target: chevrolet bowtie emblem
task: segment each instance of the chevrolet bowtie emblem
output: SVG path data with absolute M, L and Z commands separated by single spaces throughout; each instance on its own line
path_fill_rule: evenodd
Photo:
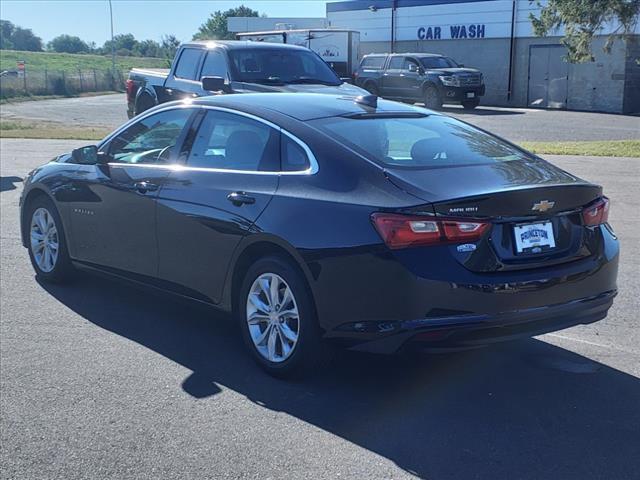
M 532 208 L 533 211 L 545 212 L 553 208 L 556 202 L 545 200 L 539 202 L 534 204 Z

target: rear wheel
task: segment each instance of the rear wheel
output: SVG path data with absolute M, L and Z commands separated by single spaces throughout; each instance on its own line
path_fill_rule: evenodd
M 479 104 L 479 99 L 475 99 L 469 100 L 465 100 L 461 102 L 464 109 L 467 110 L 471 110 L 476 108 Z
M 260 366 L 270 374 L 282 378 L 294 378 L 303 376 L 317 369 L 318 365 L 328 358 L 326 347 L 321 339 L 321 333 L 304 276 L 284 259 L 274 256 L 259 260 L 250 267 L 243 282 L 238 303 L 242 331 L 246 346 Z
M 49 198 L 41 196 L 31 201 L 28 208 L 28 234 L 29 238 L 28 249 L 31 262 L 37 276 L 45 281 L 56 282 L 62 282 L 68 280 L 73 270 L 66 243 L 62 222 L 55 206 Z
M 364 88 L 372 95 L 379 96 L 379 90 L 378 86 L 374 83 L 370 82 L 366 84 L 365 83 Z
M 135 107 L 134 115 L 138 115 L 151 108 L 156 105 L 151 97 L 147 94 L 143 94 L 136 100 Z
M 434 85 L 429 85 L 424 88 L 423 97 L 424 104 L 426 108 L 431 109 L 440 109 L 442 106 L 442 99 L 438 90 Z

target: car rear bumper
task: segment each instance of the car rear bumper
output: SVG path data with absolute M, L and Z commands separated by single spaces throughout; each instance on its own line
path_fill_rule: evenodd
M 560 304 L 511 311 L 493 315 L 464 315 L 439 317 L 413 320 L 388 324 L 388 328 L 395 332 L 384 337 L 356 344 L 350 348 L 354 350 L 378 353 L 393 353 L 403 349 L 429 351 L 440 351 L 468 349 L 493 343 L 543 334 L 581 324 L 589 324 L 605 318 L 618 291 L 612 290 L 601 294 Z

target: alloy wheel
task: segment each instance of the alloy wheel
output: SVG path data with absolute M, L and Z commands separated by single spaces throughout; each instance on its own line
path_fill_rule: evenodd
M 54 218 L 46 208 L 40 207 L 33 212 L 30 228 L 30 241 L 32 253 L 35 261 L 38 267 L 42 272 L 49 273 L 55 268 L 58 257 L 59 249 L 59 238 Z
M 259 354 L 270 362 L 279 363 L 284 361 L 291 356 L 297 344 L 300 331 L 300 322 L 297 304 L 291 289 L 281 276 L 273 273 L 264 273 L 255 279 L 249 291 L 246 304 L 246 318 L 250 335 L 254 345 Z

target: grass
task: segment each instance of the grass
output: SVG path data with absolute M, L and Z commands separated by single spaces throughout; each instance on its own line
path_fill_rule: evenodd
M 122 93 L 117 91 L 100 91 L 98 92 L 86 92 L 74 95 L 36 95 L 20 96 L 5 98 L 0 97 L 0 105 L 5 104 L 9 104 L 25 102 L 37 100 L 47 100 L 73 97 L 92 97 L 96 96 L 113 94 Z
M 26 69 L 36 71 L 62 71 L 77 72 L 78 68 L 85 70 L 95 69 L 100 70 L 108 70 L 112 68 L 111 56 L 107 56 L 87 54 L 75 54 L 40 52 L 32 52 L 8 50 L 0 50 L 0 70 L 17 70 L 17 60 L 24 60 L 26 64 Z M 121 71 L 139 67 L 154 68 L 168 68 L 170 61 L 162 58 L 132 57 L 116 56 L 116 68 Z
M 563 142 L 518 142 L 518 144 L 524 148 L 537 154 L 572 155 L 597 156 L 626 157 L 640 157 L 640 140 L 618 140 L 614 141 L 585 141 Z
M 39 139 L 66 139 L 89 140 L 100 140 L 106 136 L 111 130 L 103 127 L 76 127 L 50 122 L 44 122 L 10 121 L 0 120 L 0 138 L 16 138 Z

